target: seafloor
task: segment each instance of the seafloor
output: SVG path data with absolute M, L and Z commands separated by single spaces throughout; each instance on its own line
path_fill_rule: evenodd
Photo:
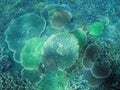
M 0 90 L 120 90 L 120 0 L 0 0 Z

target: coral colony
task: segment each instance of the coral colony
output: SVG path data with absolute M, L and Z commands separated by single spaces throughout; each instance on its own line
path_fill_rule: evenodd
M 11 11 L 15 14 L 9 18 L 9 22 L 7 26 L 4 26 L 5 32 L 4 30 L 3 35 L 0 35 L 0 90 L 120 90 L 120 33 L 117 33 L 117 31 L 120 31 L 118 28 L 120 25 L 120 20 L 118 24 L 114 23 L 117 19 L 112 17 L 119 14 L 115 14 L 115 8 L 114 12 L 110 10 L 113 9 L 111 3 L 114 0 L 110 0 L 110 2 L 107 0 L 100 4 L 102 0 L 95 0 L 93 4 L 91 0 L 88 6 L 88 1 L 84 0 L 52 0 L 50 4 L 49 0 L 42 1 L 36 0 L 33 2 L 21 0 L 18 2 L 17 0 L 15 5 L 14 3 L 13 9 L 15 6 L 17 11 Z M 120 6 L 119 1 L 113 4 Z M 20 10 L 18 10 L 22 5 L 26 5 Z M 101 11 L 105 11 L 99 15 Z M 115 16 L 120 19 L 120 17 Z M 11 5 L 8 1 L 9 5 Z M 112 33 L 114 29 L 114 33 Z M 118 38 L 114 38 L 118 36 Z M 115 54 L 111 54 L 114 52 Z M 29 5 L 25 4 L 28 3 Z M 87 5 L 81 5 L 86 4 Z

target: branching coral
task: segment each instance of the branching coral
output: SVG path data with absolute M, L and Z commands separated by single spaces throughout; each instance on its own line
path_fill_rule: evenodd
M 4 73 L 5 72 L 9 71 L 11 68 L 13 64 L 13 62 L 10 54 L 12 53 L 8 50 L 6 43 L 5 45 L 4 42 L 1 42 L 2 39 L 0 37 L 0 71 Z
M 83 77 L 83 69 L 82 71 L 83 68 L 81 64 L 80 66 L 81 62 L 76 62 L 76 64 L 75 64 L 70 68 L 69 69 L 67 72 L 68 72 L 69 76 L 70 80 L 69 78 L 70 86 L 74 88 L 73 90 L 91 90 L 89 88 L 91 87 L 88 86 L 87 79 L 86 81 Z
M 7 89 L 12 90 L 27 90 L 25 89 L 29 90 L 27 89 L 32 90 L 33 90 L 38 86 L 25 79 L 21 78 L 21 75 L 16 75 L 18 76 L 13 77 L 12 74 L 8 73 L 1 73 L 0 71 L 0 85 L 1 85 L 0 89 L 3 90 L 9 90 Z
M 71 8 L 71 12 L 75 14 L 73 14 L 74 22 L 77 23 L 88 24 L 96 20 L 100 15 L 102 16 L 106 15 L 107 12 L 107 15 L 111 15 L 111 13 L 114 13 L 114 9 L 117 7 L 115 7 L 116 5 L 114 0 L 88 0 L 90 1 L 86 0 L 68 0 L 70 1 L 66 0 L 60 0 L 62 4 L 66 4 L 67 5 Z M 115 11 L 118 12 L 120 11 Z

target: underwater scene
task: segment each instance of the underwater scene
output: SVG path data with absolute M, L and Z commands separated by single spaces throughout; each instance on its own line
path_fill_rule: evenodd
M 0 0 L 0 90 L 120 90 L 120 0 Z

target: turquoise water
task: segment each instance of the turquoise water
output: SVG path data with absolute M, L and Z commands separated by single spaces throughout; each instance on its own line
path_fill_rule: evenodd
M 0 0 L 0 90 L 120 90 L 120 29 L 120 0 Z

